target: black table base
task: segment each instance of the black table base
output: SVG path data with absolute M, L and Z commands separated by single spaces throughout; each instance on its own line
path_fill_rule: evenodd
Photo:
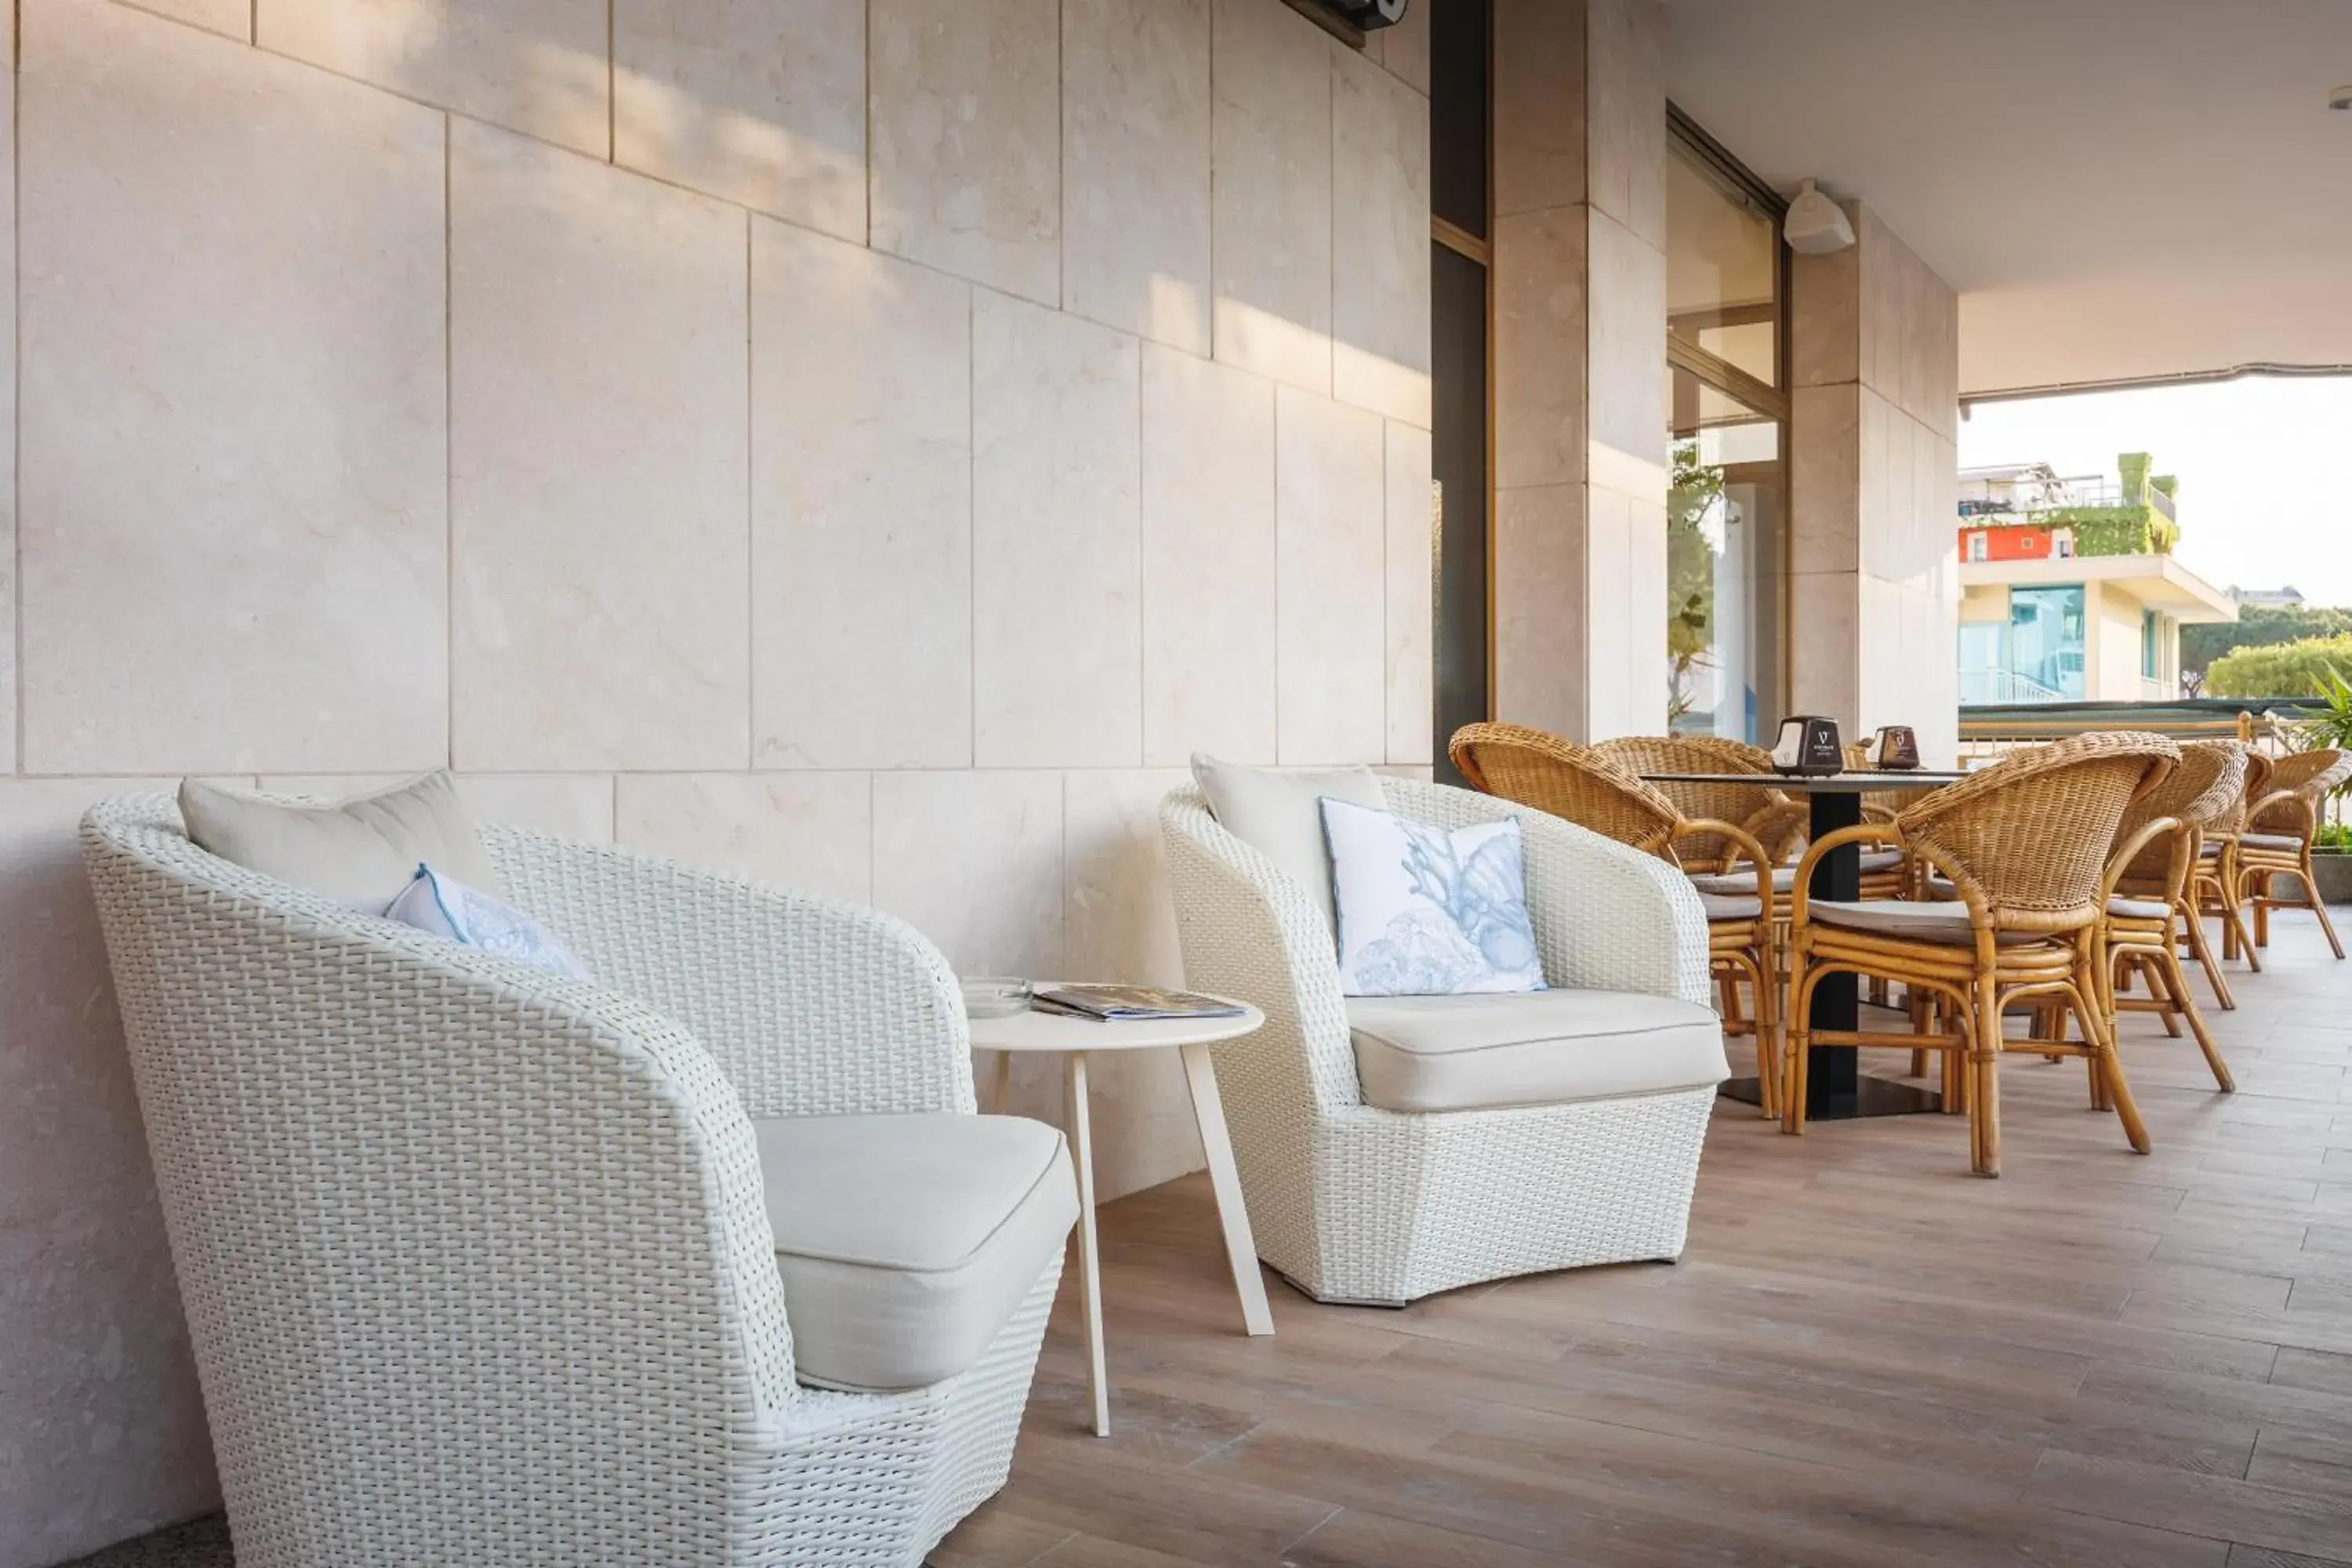
M 1812 1121 L 1938 1111 L 1942 1106 L 1940 1093 L 1909 1085 L 1860 1075 L 1857 1047 L 1815 1045 L 1809 1052 L 1806 1116 Z M 1859 1026 L 1859 987 L 1854 973 L 1836 971 L 1822 977 L 1813 990 L 1810 1023 L 1815 1030 L 1853 1031 Z M 1833 849 L 1816 865 L 1809 890 L 1811 898 L 1851 901 L 1860 898 L 1862 848 L 1849 843 Z M 1822 790 L 1810 794 L 1811 842 L 1862 821 L 1861 792 Z M 1749 1078 L 1726 1081 L 1718 1092 L 1750 1104 L 1760 1104 L 1759 1080 Z
M 1808 1120 L 1839 1120 L 1934 1112 L 1942 1110 L 1941 1094 L 1904 1082 L 1861 1075 L 1853 1091 L 1825 1097 L 1809 1079 Z M 1718 1088 L 1720 1096 L 1760 1107 L 1760 1079 L 1752 1077 L 1725 1080 Z M 1818 1074 L 1824 1051 L 1853 1049 L 1852 1047 L 1814 1047 L 1811 1071 Z

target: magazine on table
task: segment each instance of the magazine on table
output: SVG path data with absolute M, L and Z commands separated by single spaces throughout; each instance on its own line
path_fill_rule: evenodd
M 1245 1010 L 1237 1005 L 1198 994 L 1143 985 L 1119 984 L 1073 984 L 1036 991 L 1032 1004 L 1036 1010 L 1107 1021 L 1131 1021 L 1241 1016 Z

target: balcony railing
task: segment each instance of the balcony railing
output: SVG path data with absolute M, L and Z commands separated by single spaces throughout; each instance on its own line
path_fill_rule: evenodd
M 1963 706 L 2020 706 L 2064 701 L 2063 694 L 2029 677 L 2009 669 L 1965 669 L 1959 672 L 1959 700 Z

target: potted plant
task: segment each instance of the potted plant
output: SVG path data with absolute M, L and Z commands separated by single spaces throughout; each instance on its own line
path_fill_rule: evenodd
M 2314 843 L 2313 866 L 2318 898 L 2329 904 L 2352 902 L 2352 826 L 2344 821 L 2344 800 L 2352 784 L 2336 789 L 2318 804 L 2319 821 Z M 2336 668 L 2327 669 L 2318 713 L 2302 728 L 2301 740 L 2306 749 L 2327 748 L 2352 752 L 2352 686 Z

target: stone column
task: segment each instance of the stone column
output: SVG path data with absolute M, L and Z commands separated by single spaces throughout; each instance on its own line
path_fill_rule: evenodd
M 1957 754 L 1958 658 L 1957 480 L 1957 296 L 1868 206 L 1848 203 L 1858 243 L 1829 256 L 1793 258 L 1791 299 L 1790 654 L 1792 710 L 1831 715 L 1852 739 L 1884 723 L 1906 723 L 1917 730 L 1925 761 L 1948 765 Z
M 1494 703 L 1496 715 L 1585 741 L 1664 729 L 1668 679 L 1666 638 L 1665 111 L 1663 69 L 1664 11 L 1657 0 L 1497 0 L 1495 9 L 1493 290 L 1495 301 Z

